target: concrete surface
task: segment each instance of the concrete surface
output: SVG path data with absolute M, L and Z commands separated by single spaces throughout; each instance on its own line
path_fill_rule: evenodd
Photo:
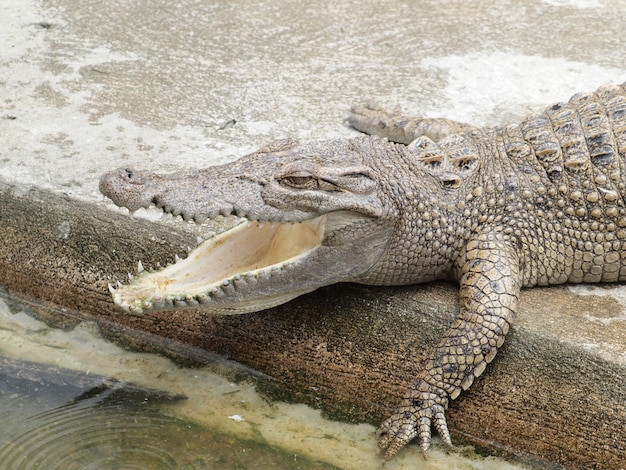
M 493 2 L 428 0 L 418 2 L 379 0 L 324 2 L 231 0 L 227 1 L 152 1 L 2 0 L 0 43 L 0 139 L 0 175 L 15 181 L 31 182 L 100 202 L 96 178 L 103 170 L 126 164 L 170 170 L 182 167 L 200 167 L 232 158 L 279 137 L 354 133 L 343 124 L 349 105 L 372 99 L 388 105 L 402 104 L 407 112 L 434 116 L 440 115 L 481 124 L 508 122 L 578 92 L 625 80 L 623 31 L 626 24 L 626 1 L 537 1 L 517 0 Z
M 97 178 L 103 171 L 126 164 L 163 170 L 196 167 L 226 161 L 279 137 L 354 134 L 343 122 L 348 105 L 373 99 L 387 105 L 402 104 L 406 113 L 448 117 L 480 124 L 506 123 L 578 92 L 626 80 L 625 56 L 626 0 L 516 0 L 492 2 L 444 0 L 406 1 L 377 0 L 326 2 L 233 0 L 229 1 L 185 0 L 179 1 L 1 0 L 0 42 L 0 176 L 19 186 L 37 185 L 112 208 L 97 192 Z M 577 332 L 586 320 L 595 333 L 578 338 L 586 347 L 624 364 L 624 315 L 616 301 L 589 297 L 584 317 L 555 317 L 552 330 L 557 338 L 561 329 Z M 551 291 L 542 290 L 530 295 L 551 296 Z M 572 305 L 585 301 L 572 295 Z M 154 219 L 157 215 L 147 212 L 140 215 Z

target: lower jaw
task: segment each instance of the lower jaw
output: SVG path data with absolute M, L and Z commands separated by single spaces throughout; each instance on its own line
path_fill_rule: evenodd
M 235 310 L 231 313 L 243 313 L 261 310 L 287 301 L 305 292 L 273 295 L 276 299 L 259 296 L 258 300 L 242 301 L 239 290 L 253 288 L 256 284 L 263 283 L 280 272 L 285 275 L 298 260 L 302 260 L 320 245 L 324 235 L 326 215 L 296 224 L 262 224 L 255 222 L 241 224 L 204 242 L 184 259 L 157 272 L 141 274 L 135 277 L 131 284 L 112 291 L 115 302 L 119 307 L 132 313 L 140 313 L 144 311 L 195 307 L 210 310 Z M 228 305 L 224 300 L 232 297 L 232 303 Z M 224 306 L 216 307 L 223 302 Z

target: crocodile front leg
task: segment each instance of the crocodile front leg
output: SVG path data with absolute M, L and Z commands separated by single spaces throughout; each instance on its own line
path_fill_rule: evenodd
M 424 369 L 411 386 L 397 411 L 381 425 L 379 447 L 385 451 L 385 459 L 390 459 L 405 445 L 417 436 L 424 453 L 430 447 L 431 426 L 434 425 L 443 441 L 451 445 L 445 414 L 450 399 L 455 399 L 463 390 L 467 390 L 493 359 L 504 340 L 518 305 L 521 284 L 517 254 L 510 243 L 498 234 L 486 233 L 469 242 L 464 255 L 456 268 L 462 273 L 460 293 L 461 309 L 459 317 L 447 332 L 426 361 Z
M 444 118 L 419 118 L 404 116 L 398 111 L 390 112 L 374 104 L 368 104 L 364 106 L 353 106 L 348 121 L 351 126 L 363 133 L 385 137 L 391 141 L 408 145 L 414 140 L 421 136 L 426 136 L 436 142 L 451 134 L 463 134 L 477 127 L 476 126 Z

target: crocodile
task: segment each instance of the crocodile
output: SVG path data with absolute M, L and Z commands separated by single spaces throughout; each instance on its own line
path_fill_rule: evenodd
M 321 139 L 276 141 L 230 164 L 163 175 L 124 167 L 101 176 L 100 190 L 116 204 L 132 211 L 153 205 L 167 213 L 200 223 L 221 215 L 237 215 L 243 223 L 203 242 L 184 259 L 161 270 L 139 274 L 130 284 L 110 287 L 114 301 L 122 309 L 137 314 L 148 310 L 191 308 L 219 314 L 236 314 L 266 309 L 328 284 L 345 281 L 373 285 L 410 285 L 441 279 L 457 281 L 460 286 L 460 314 L 430 353 L 395 412 L 379 428 L 379 447 L 387 460 L 415 438 L 424 452 L 429 448 L 433 426 L 443 441 L 452 446 L 445 415 L 448 405 L 480 376 L 501 347 L 517 311 L 521 288 L 566 283 L 616 282 L 626 280 L 626 83 L 580 94 L 526 117 L 519 124 L 497 127 L 480 127 L 445 119 L 413 118 L 372 105 L 354 106 L 347 122 L 364 135 Z

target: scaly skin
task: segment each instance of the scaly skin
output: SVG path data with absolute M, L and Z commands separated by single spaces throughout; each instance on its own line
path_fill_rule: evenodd
M 111 291 L 118 306 L 137 313 L 150 308 L 179 308 L 203 306 L 211 313 L 237 313 L 263 309 L 335 281 L 349 281 L 377 285 L 413 284 L 438 279 L 454 279 L 460 283 L 460 315 L 428 357 L 396 412 L 381 425 L 380 446 L 388 460 L 415 437 L 425 452 L 429 447 L 433 424 L 446 444 L 451 444 L 444 413 L 450 401 L 472 385 L 501 347 L 518 306 L 521 287 L 572 282 L 613 282 L 626 280 L 626 90 L 624 85 L 600 88 L 596 93 L 576 95 L 567 103 L 556 104 L 514 126 L 484 129 L 444 119 L 413 119 L 372 106 L 354 107 L 348 122 L 358 130 L 388 138 L 396 143 L 370 136 L 302 142 L 282 141 L 227 165 L 166 176 L 121 169 L 102 176 L 100 190 L 120 206 L 134 210 L 154 203 L 166 212 L 201 221 L 219 213 L 236 214 L 253 222 L 250 229 L 234 229 L 222 238 L 206 242 L 181 263 L 158 273 L 140 275 L 129 285 Z M 262 232 L 257 222 L 298 223 L 292 231 Z M 268 253 L 262 260 L 237 255 L 246 243 Z M 191 285 L 184 280 L 208 269 L 212 275 Z M 231 246 L 230 256 L 221 256 L 219 246 Z M 212 266 L 227 263 L 222 272 Z

